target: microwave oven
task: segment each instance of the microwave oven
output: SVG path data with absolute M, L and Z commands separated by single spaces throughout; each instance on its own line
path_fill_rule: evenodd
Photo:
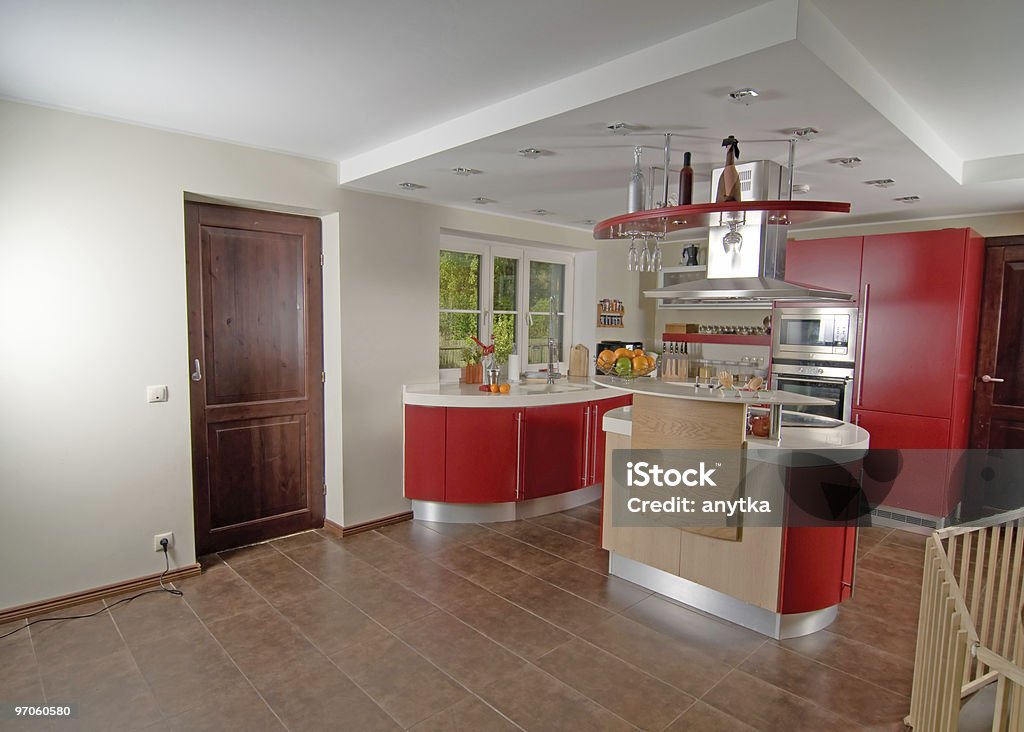
M 852 307 L 778 307 L 773 311 L 772 330 L 772 358 L 853 363 L 855 359 L 858 308 Z

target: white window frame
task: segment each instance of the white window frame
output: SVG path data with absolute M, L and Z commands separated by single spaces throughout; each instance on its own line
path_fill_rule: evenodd
M 442 235 L 438 254 L 439 260 L 441 250 L 481 255 L 480 308 L 478 319 L 478 331 L 485 343 L 493 331 L 494 257 L 517 259 L 516 328 L 515 341 L 522 368 L 527 368 L 528 324 L 530 316 L 529 305 L 529 270 L 531 261 L 559 264 L 565 267 L 563 308 L 558 314 L 563 316 L 562 346 L 561 350 L 562 360 L 556 364 L 560 373 L 566 373 L 572 336 L 574 265 L 574 255 L 568 252 L 527 245 L 520 246 L 502 243 L 490 243 Z M 438 369 L 440 381 L 457 381 L 461 373 L 461 368 Z M 438 322 L 442 312 L 475 312 L 469 310 L 465 311 L 441 309 L 438 290 Z

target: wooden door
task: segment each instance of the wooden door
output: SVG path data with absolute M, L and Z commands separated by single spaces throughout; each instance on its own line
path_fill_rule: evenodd
M 1024 236 L 988 239 L 974 400 L 970 447 L 982 450 L 1024 450 Z M 1021 489 L 1014 490 L 1004 481 L 990 481 L 970 487 L 965 507 L 980 508 L 982 513 L 1018 507 L 1021 501 Z
M 323 526 L 324 505 L 322 286 L 320 220 L 313 218 L 189 202 L 185 206 L 188 305 L 195 526 L 198 553 L 202 554 Z

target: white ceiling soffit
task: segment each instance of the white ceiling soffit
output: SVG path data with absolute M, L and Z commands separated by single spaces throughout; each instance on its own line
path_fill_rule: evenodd
M 444 151 L 704 68 L 796 39 L 798 0 L 773 0 L 700 28 L 458 117 L 339 162 L 339 184 L 345 184 Z
M 913 40 L 914 48 L 930 48 L 928 68 L 936 55 L 947 57 L 951 65 L 942 73 L 961 87 L 992 91 L 978 76 L 990 73 L 962 55 L 970 48 L 950 47 L 948 55 L 934 50 L 948 46 L 950 32 L 963 41 L 992 47 L 991 33 L 1016 33 L 1024 24 L 1024 4 L 1006 0 L 991 0 L 1007 7 L 981 9 L 976 3 L 941 3 L 939 8 L 923 8 L 917 3 L 897 7 L 897 15 L 890 0 L 816 0 L 774 0 L 641 50 L 477 110 L 339 161 L 339 184 L 349 183 L 423 158 L 726 61 L 796 39 L 960 185 L 1024 179 L 1024 155 L 1018 130 L 1024 126 L 1024 108 L 1018 96 L 1010 95 L 1002 126 L 1014 133 L 992 135 L 990 105 L 982 112 L 950 108 L 950 91 L 943 86 L 942 79 L 928 78 L 928 71 L 904 62 L 913 51 L 903 45 Z M 1019 72 L 1014 49 L 1019 40 L 1010 38 L 1003 46 L 1005 64 L 995 72 L 1012 77 Z M 973 36 L 955 33 L 955 27 L 982 16 Z M 867 45 L 874 64 L 858 48 Z M 981 129 L 992 139 L 979 141 Z M 959 124 L 941 124 L 957 117 Z M 828 17 L 818 6 L 825 5 Z M 898 77 L 899 86 L 889 82 Z

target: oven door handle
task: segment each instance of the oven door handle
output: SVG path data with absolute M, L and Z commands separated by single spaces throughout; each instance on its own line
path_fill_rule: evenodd
M 842 377 L 830 377 L 824 376 L 812 378 L 795 377 L 776 373 L 774 376 L 777 383 L 788 381 L 803 383 L 817 383 L 824 382 L 833 383 L 839 385 L 849 383 L 853 378 L 848 376 Z

